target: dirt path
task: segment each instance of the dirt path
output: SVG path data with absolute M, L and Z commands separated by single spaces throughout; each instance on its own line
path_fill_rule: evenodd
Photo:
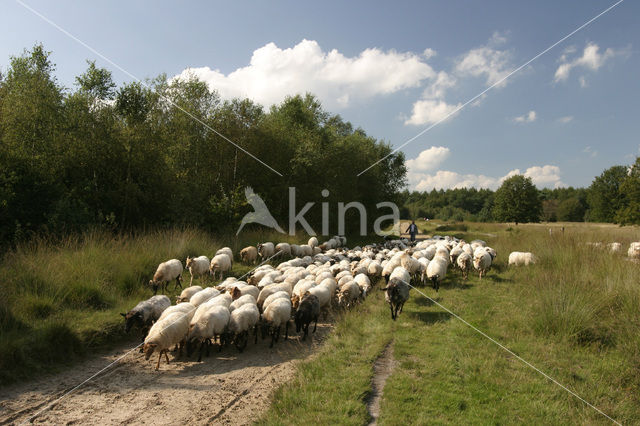
M 202 363 L 195 362 L 196 357 L 174 361 L 170 355 L 171 364 L 162 363 L 159 371 L 154 371 L 156 357 L 146 362 L 143 355 L 136 351 L 35 418 L 33 423 L 60 424 L 217 424 L 234 425 L 247 424 L 258 418 L 268 407 L 272 392 L 294 375 L 296 362 L 308 356 L 320 345 L 331 328 L 331 324 L 318 324 L 318 330 L 312 338 L 302 343 L 297 336 L 286 342 L 281 341 L 269 350 L 269 339 L 259 340 L 256 346 L 252 340 L 242 354 L 230 346 L 219 353 L 214 349 L 209 358 L 204 358 Z M 39 410 L 128 351 L 135 343 L 105 355 L 88 360 L 65 372 L 22 385 L 13 386 L 0 390 L 0 424 L 22 423 Z
M 390 342 L 378 358 L 374 364 L 374 375 L 372 379 L 372 392 L 367 402 L 367 409 L 372 418 L 369 426 L 377 425 L 377 421 L 380 414 L 380 404 L 382 397 L 385 384 L 388 378 L 391 374 L 396 366 L 396 362 L 393 355 L 393 342 Z

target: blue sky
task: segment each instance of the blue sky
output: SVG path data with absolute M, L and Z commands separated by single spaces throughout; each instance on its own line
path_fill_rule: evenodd
M 502 1 L 336 2 L 81 2 L 28 0 L 24 2 L 137 77 L 154 77 L 163 72 L 172 78 L 190 70 L 226 97 L 247 96 L 267 106 L 292 93 L 310 91 L 318 96 L 327 110 L 340 115 L 373 136 L 399 146 L 614 3 L 605 1 L 547 1 L 525 2 Z M 408 159 L 410 188 L 423 189 L 460 186 L 497 187 L 505 176 L 520 172 L 530 176 L 539 187 L 588 186 L 594 177 L 613 164 L 631 164 L 640 153 L 639 87 L 640 3 L 627 0 L 580 31 L 402 149 Z M 70 89 L 90 58 L 112 71 L 118 84 L 132 79 L 16 2 L 0 0 L 0 69 L 6 70 L 10 57 L 40 41 L 53 55 L 59 81 Z

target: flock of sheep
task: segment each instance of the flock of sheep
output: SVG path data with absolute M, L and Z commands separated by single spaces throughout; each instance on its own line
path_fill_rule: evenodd
M 251 264 L 261 259 L 263 263 L 248 274 L 246 279 L 223 276 L 231 271 L 234 253 L 227 247 L 218 250 L 211 260 L 205 256 L 186 258 L 186 268 L 190 271 L 192 285 L 195 278 L 200 278 L 202 283 L 210 278 L 223 280 L 213 288 L 191 285 L 181 291 L 174 306 L 166 295 L 156 295 L 142 302 L 125 314 L 125 330 L 129 331 L 133 325 L 141 327 L 145 336 L 143 350 L 147 360 L 154 352 L 158 353 L 157 370 L 163 354 L 168 362 L 167 352 L 173 347 L 186 350 L 188 357 L 199 346 L 199 361 L 216 341 L 220 347 L 231 343 L 241 351 L 245 348 L 252 333 L 256 343 L 260 332 L 262 337 L 271 336 L 271 346 L 278 341 L 283 326 L 286 340 L 291 319 L 295 324 L 297 333 L 302 332 L 305 340 L 313 321 L 315 333 L 319 316 L 335 308 L 349 308 L 364 300 L 381 277 L 385 279 L 385 297 L 390 306 L 392 319 L 396 319 L 408 297 L 411 286 L 431 284 L 437 292 L 450 266 L 460 270 L 465 279 L 474 268 L 482 279 L 498 254 L 481 239 L 470 243 L 450 237 L 436 237 L 411 245 L 405 239 L 346 249 L 346 237 L 336 236 L 320 245 L 314 236 L 304 245 L 268 242 L 244 248 L 239 253 L 240 261 Z M 174 279 L 181 289 L 183 266 L 180 260 L 172 259 L 160 264 L 150 283 L 155 293 Z M 513 252 L 509 257 L 509 265 L 528 265 L 536 261 L 531 253 Z M 281 260 L 275 267 L 266 262 L 273 258 Z

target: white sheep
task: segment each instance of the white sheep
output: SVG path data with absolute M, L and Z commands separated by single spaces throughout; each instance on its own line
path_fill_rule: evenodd
M 204 289 L 200 286 L 195 285 L 197 286 L 191 286 L 184 289 L 183 289 L 181 293 L 177 298 L 176 302 L 179 303 L 184 302 L 188 302 L 191 298 L 194 295 Z
M 187 257 L 186 262 L 186 267 L 189 271 L 191 276 L 190 285 L 192 284 L 194 277 L 206 276 L 209 267 L 210 261 L 207 256 L 198 256 L 200 257 L 193 258 Z
M 220 294 L 220 291 L 212 287 L 208 287 L 192 295 L 188 301 L 192 304 L 197 307 L 217 296 Z
M 264 301 L 262 305 L 263 311 L 265 311 L 272 302 L 280 298 L 289 299 L 290 299 L 291 296 L 285 291 L 278 291 L 268 296 Z
M 255 264 L 257 260 L 258 252 L 256 247 L 252 246 L 249 246 L 242 249 L 239 254 L 242 262 Z
M 309 288 L 305 294 L 311 294 L 317 297 L 319 301 L 320 308 L 325 314 L 325 319 L 329 308 L 330 308 L 331 304 L 332 294 L 329 287 L 322 285 L 319 285 Z
M 259 244 L 258 243 L 257 250 L 260 256 L 263 260 L 265 260 L 269 258 L 275 254 L 275 250 L 274 245 L 272 242 L 267 242 Z
M 473 268 L 473 258 L 468 252 L 464 251 L 458 255 L 457 260 L 457 264 L 462 272 L 464 279 L 467 279 L 469 271 Z
M 234 300 L 242 296 L 247 295 L 252 295 L 256 300 L 258 296 L 260 291 L 258 287 L 242 283 L 233 286 L 229 291 L 229 292 Z
M 172 346 L 183 343 L 188 332 L 191 318 L 188 314 L 180 312 L 175 312 L 168 315 L 163 319 L 156 322 L 151 328 L 144 342 L 143 351 L 145 354 L 145 359 L 148 360 L 154 351 L 158 351 L 159 355 L 155 370 L 158 370 L 162 354 L 164 354 L 168 364 L 169 362 L 167 352 Z
M 631 242 L 628 251 L 628 257 L 633 258 L 640 258 L 640 242 Z
M 441 283 L 444 279 L 446 275 L 449 261 L 449 256 L 445 257 L 439 256 L 435 256 L 429 263 L 426 270 L 427 279 L 431 280 L 433 286 L 436 291 L 438 291 Z
M 220 272 L 220 279 L 222 279 L 225 272 L 231 271 L 232 266 L 232 262 L 230 256 L 224 253 L 222 253 L 214 256 L 211 261 L 209 269 L 212 276 L 215 281 L 216 277 L 216 272 Z
M 338 296 L 338 302 L 339 306 L 344 307 L 351 307 L 359 300 L 361 291 L 359 286 L 353 281 L 349 281 L 341 287 Z
M 190 346 L 195 343 L 200 343 L 200 348 L 198 362 L 201 361 L 203 352 L 206 346 L 207 357 L 211 340 L 218 336 L 222 348 L 223 340 L 222 335 L 224 334 L 229 323 L 230 315 L 229 309 L 220 305 L 205 305 L 207 308 L 202 310 L 198 309 L 191 321 L 186 339 L 188 344 L 188 355 L 190 355 L 191 350 Z
M 291 250 L 291 246 L 289 243 L 281 242 L 282 243 L 278 243 L 275 247 L 275 251 L 277 252 L 281 252 L 281 256 L 291 257 L 292 255 Z
M 260 314 L 256 305 L 249 303 L 247 303 L 233 310 L 229 321 L 228 328 L 229 333 L 233 336 L 234 343 L 239 351 L 242 352 L 247 344 L 249 332 L 253 328 L 255 335 L 255 340 L 257 343 L 257 326 L 260 318 Z
M 607 246 L 610 252 L 612 253 L 616 253 L 620 252 L 622 248 L 622 244 L 618 242 L 614 242 L 607 244 Z
M 159 286 L 163 286 L 163 293 L 166 289 L 167 283 L 175 279 L 176 283 L 174 290 L 179 287 L 182 288 L 181 284 L 183 268 L 182 263 L 177 259 L 173 259 L 160 263 L 152 279 L 149 283 L 153 290 L 155 295 Z
M 256 305 L 257 305 L 256 299 L 251 295 L 247 294 L 240 297 L 232 302 L 229 307 L 229 311 L 232 312 L 236 309 L 245 304 L 250 303 Z
M 508 261 L 509 266 L 513 265 L 516 266 L 523 265 L 527 266 L 536 262 L 535 256 L 529 252 L 513 252 L 509 254 Z
M 319 243 L 318 239 L 314 236 L 309 239 L 307 244 L 311 247 L 313 248 L 318 247 Z
M 481 279 L 486 273 L 490 267 L 492 263 L 492 259 L 491 254 L 482 249 L 476 251 L 474 255 L 474 261 L 473 259 L 474 268 L 479 271 L 479 278 Z
M 261 290 L 257 299 L 257 303 L 258 307 L 262 308 L 264 302 L 268 296 L 279 291 L 285 291 L 291 295 L 293 289 L 291 285 L 287 283 L 275 283 L 266 286 Z
M 159 318 L 158 321 L 162 320 L 168 316 L 172 314 L 177 312 L 187 314 L 190 322 L 192 317 L 195 312 L 196 308 L 195 306 L 188 302 L 183 302 L 185 303 L 180 303 L 176 305 L 171 306 L 164 310 L 162 314 Z
M 278 342 L 281 327 L 284 323 L 285 327 L 285 341 L 288 337 L 289 320 L 291 316 L 292 307 L 291 302 L 288 298 L 279 298 L 272 301 L 266 308 L 263 314 L 263 339 L 267 331 L 272 336 L 270 347 L 273 347 L 274 342 Z
M 361 291 L 361 298 L 364 300 L 369 292 L 371 288 L 371 282 L 369 278 L 366 274 L 362 273 L 361 274 L 357 274 L 354 278 L 354 282 L 360 287 Z

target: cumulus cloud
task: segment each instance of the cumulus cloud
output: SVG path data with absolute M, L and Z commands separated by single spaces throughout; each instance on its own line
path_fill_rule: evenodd
M 616 50 L 607 47 L 604 52 L 600 53 L 600 47 L 594 43 L 588 43 L 583 51 L 582 56 L 570 60 L 569 56 L 576 52 L 575 48 L 566 49 L 559 59 L 560 64 L 557 69 L 554 76 L 554 81 L 559 82 L 567 80 L 572 70 L 576 68 L 581 68 L 593 71 L 597 71 L 607 61 L 616 56 L 629 54 L 629 48 Z M 586 79 L 581 75 L 580 80 L 581 87 L 586 87 Z
M 405 125 L 431 125 L 455 116 L 462 103 L 452 102 L 446 99 L 449 90 L 456 87 L 460 79 L 470 77 L 485 77 L 488 84 L 493 84 L 499 81 L 512 71 L 509 64 L 510 54 L 507 50 L 499 50 L 497 46 L 506 42 L 506 36 L 495 32 L 486 45 L 470 50 L 458 59 L 450 72 L 440 71 L 431 78 L 420 99 L 413 104 L 411 116 L 404 121 Z M 477 99 L 472 105 L 477 105 L 481 99 Z M 423 55 L 430 55 L 428 48 Z
M 347 57 L 335 49 L 325 52 L 316 41 L 306 39 L 291 48 L 280 48 L 274 43 L 269 43 L 253 52 L 249 65 L 235 70 L 226 75 L 217 69 L 206 67 L 186 69 L 175 78 L 187 78 L 192 75 L 207 83 L 210 88 L 218 91 L 223 98 L 247 97 L 265 106 L 279 103 L 288 95 L 310 92 L 318 96 L 321 101 L 330 108 L 347 107 L 353 99 L 364 99 L 393 93 L 409 88 L 419 87 L 423 80 L 436 78 L 436 74 L 420 55 L 370 48 L 353 57 Z M 424 51 L 423 56 L 436 54 L 432 51 Z
M 526 114 L 514 118 L 514 121 L 518 123 L 528 123 L 533 122 L 537 119 L 537 115 L 536 111 L 532 110 Z
M 479 174 L 464 174 L 447 170 L 439 170 L 432 174 L 426 173 L 437 168 L 450 154 L 450 150 L 445 147 L 432 147 L 423 151 L 414 159 L 410 159 L 406 161 L 408 172 L 408 180 L 411 188 L 420 191 L 430 191 L 434 189 L 450 189 L 470 187 L 496 189 L 501 185 L 504 180 L 517 174 L 521 174 L 532 179 L 533 183 L 539 187 L 561 187 L 566 185 L 561 181 L 561 172 L 559 167 L 550 165 L 528 167 L 523 173 L 520 169 L 513 169 L 503 176 L 496 177 Z
M 565 116 L 558 118 L 557 121 L 562 124 L 566 124 L 572 121 L 575 118 L 572 116 Z

